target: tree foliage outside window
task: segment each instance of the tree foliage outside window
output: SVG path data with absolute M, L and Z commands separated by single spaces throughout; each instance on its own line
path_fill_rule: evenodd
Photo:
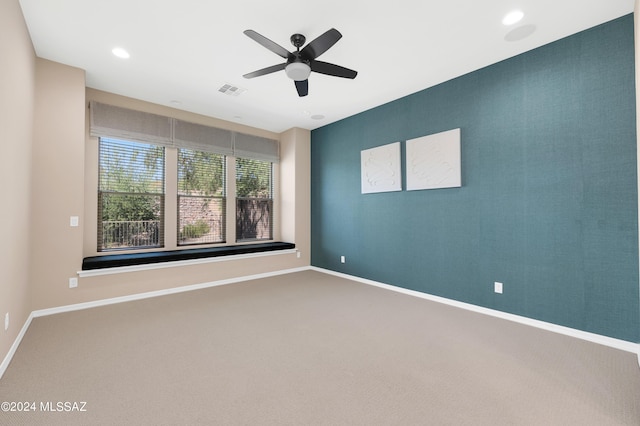
M 163 243 L 164 177 L 164 148 L 156 145 L 101 138 L 99 150 L 98 229 L 98 251 L 123 248 L 161 247 Z
M 241 158 L 236 158 L 236 192 L 237 196 L 236 209 L 236 239 L 239 241 L 273 239 L 273 186 L 272 163 L 264 161 Z
M 178 154 L 178 244 L 182 245 L 225 242 L 225 211 L 226 207 L 225 190 L 225 156 L 217 154 L 180 148 Z
M 165 215 L 165 148 L 153 144 L 120 140 L 104 137 L 99 139 L 98 222 L 98 251 L 164 247 Z M 227 184 L 226 177 L 227 158 L 223 155 L 183 148 L 177 148 L 177 161 L 171 165 L 177 173 L 177 191 L 170 194 L 177 197 L 177 245 L 226 243 Z M 273 239 L 273 166 L 271 162 L 235 157 L 236 188 L 235 195 L 236 241 L 253 241 Z

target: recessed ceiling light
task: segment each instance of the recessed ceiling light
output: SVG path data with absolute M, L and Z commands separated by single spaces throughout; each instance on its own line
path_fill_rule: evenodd
M 520 26 L 510 31 L 506 34 L 504 39 L 509 42 L 513 42 L 522 40 L 527 37 L 528 37 L 536 31 L 536 26 L 532 24 Z
M 508 26 L 512 25 L 522 20 L 524 16 L 523 12 L 519 10 L 515 10 L 505 15 L 505 16 L 502 21 L 503 25 Z
M 115 47 L 117 48 L 112 49 L 112 53 L 116 56 L 123 59 L 128 59 L 130 56 L 128 52 L 124 49 L 119 47 Z

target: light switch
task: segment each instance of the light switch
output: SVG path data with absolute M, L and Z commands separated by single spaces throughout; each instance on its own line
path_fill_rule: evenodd
M 78 227 L 79 225 L 79 217 L 77 216 L 71 216 L 70 219 L 70 226 L 73 227 Z

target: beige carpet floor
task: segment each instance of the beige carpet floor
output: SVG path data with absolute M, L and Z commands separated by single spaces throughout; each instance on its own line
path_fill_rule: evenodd
M 502 425 L 640 425 L 640 371 L 636 355 L 565 336 L 312 271 L 286 275 L 39 318 L 32 323 L 0 383 L 0 401 L 35 402 L 36 412 L 0 412 L 0 425 Z M 43 409 L 85 408 L 83 412 L 52 412 Z

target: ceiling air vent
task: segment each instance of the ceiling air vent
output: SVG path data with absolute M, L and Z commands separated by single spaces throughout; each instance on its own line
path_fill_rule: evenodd
M 230 96 L 238 96 L 247 90 L 230 84 L 224 84 L 218 91 L 226 94 Z

